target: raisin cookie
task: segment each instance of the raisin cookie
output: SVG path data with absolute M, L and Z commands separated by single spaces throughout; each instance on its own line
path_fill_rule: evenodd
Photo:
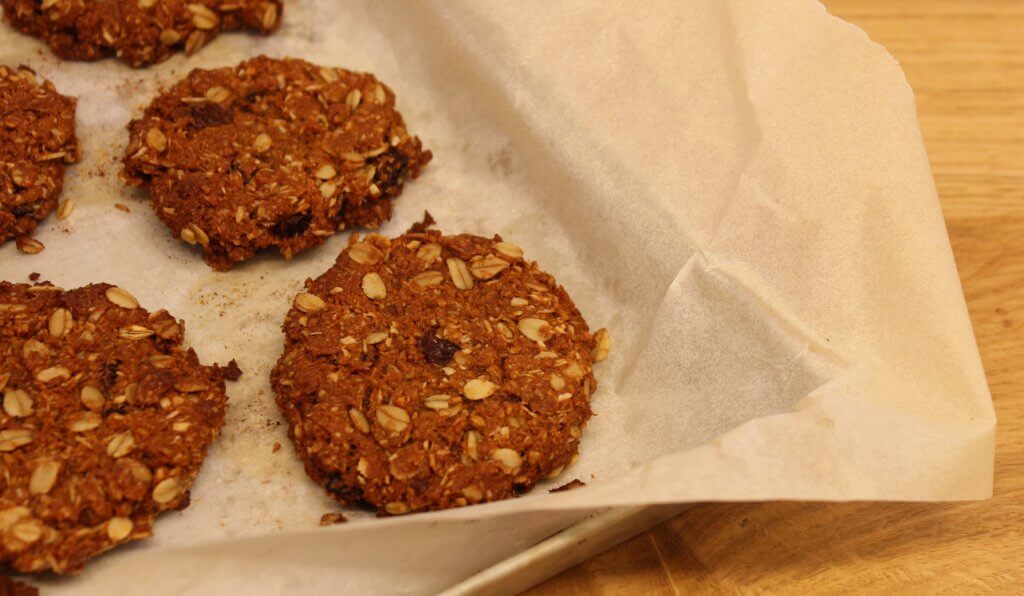
M 26 247 L 42 245 L 27 239 L 38 223 L 55 209 L 62 189 L 65 165 L 77 161 L 81 154 L 75 131 L 76 99 L 58 94 L 51 81 L 39 81 L 33 71 L 25 67 L 14 69 L 0 65 L 0 244 L 14 238 L 25 239 L 18 246 L 27 252 L 38 252 Z
M 394 108 L 395 95 L 372 75 L 316 66 L 303 60 L 257 57 L 232 68 L 196 70 L 152 102 L 142 118 L 132 121 L 123 177 L 127 183 L 148 188 L 156 215 L 180 238 L 203 249 L 207 263 L 216 270 L 226 270 L 266 247 L 276 247 L 285 258 L 318 244 L 345 226 L 376 227 L 391 217 L 391 199 L 399 194 L 407 176 L 416 177 L 432 155 L 421 148 L 420 140 L 408 134 L 401 116 Z
M 282 0 L 0 0 L 5 20 L 21 32 L 40 38 L 62 59 L 93 61 L 113 54 L 132 67 L 140 67 L 163 61 L 181 49 L 189 56 L 197 52 L 210 40 L 221 32 L 247 29 L 268 35 L 279 27 L 282 6 Z
M 309 475 L 340 502 L 365 504 L 391 515 L 499 500 L 530 489 L 540 480 L 558 475 L 576 457 L 582 429 L 591 416 L 590 397 L 596 386 L 591 364 L 608 354 L 608 335 L 603 329 L 592 336 L 577 308 L 553 277 L 522 257 L 522 250 L 496 236 L 492 239 L 468 235 L 444 236 L 435 231 L 406 234 L 392 241 L 373 234 L 344 250 L 333 267 L 298 294 L 284 324 L 286 347 L 271 376 L 278 404 L 289 425 L 289 433 Z
M 183 324 L 162 310 L 149 314 L 127 291 L 102 283 L 68 291 L 47 284 L 31 285 L 0 282 L 0 389 L 3 395 L 0 426 L 0 562 L 19 572 L 78 572 L 85 560 L 118 545 L 150 536 L 155 517 L 162 511 L 185 508 L 189 501 L 189 490 L 207 450 L 223 425 L 226 406 L 225 384 L 219 369 L 201 365 L 194 351 L 182 347 Z

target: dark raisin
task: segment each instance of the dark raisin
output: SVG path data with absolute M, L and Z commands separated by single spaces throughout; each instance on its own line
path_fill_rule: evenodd
M 357 503 L 364 502 L 362 498 L 363 496 L 361 491 L 352 487 L 348 486 L 343 477 L 340 473 L 335 472 L 329 476 L 325 485 L 326 490 L 334 495 L 338 500 L 348 503 Z
M 252 104 L 263 98 L 267 93 L 265 90 L 256 90 L 248 92 L 245 96 L 246 103 Z
M 193 121 L 191 128 L 198 129 L 219 126 L 231 123 L 233 120 L 233 111 L 218 104 L 213 102 L 205 102 L 191 105 L 190 110 Z
M 120 360 L 113 360 L 115 361 L 106 363 L 102 366 L 100 380 L 107 393 L 113 388 L 117 381 L 118 371 L 120 364 Z
M 420 347 L 424 357 L 427 361 L 438 366 L 446 366 L 451 360 L 455 353 L 462 348 L 457 344 L 448 340 L 441 338 L 436 335 L 438 327 L 433 327 L 425 334 L 420 338 Z
M 190 504 L 190 491 L 185 491 L 182 499 L 179 503 L 174 509 L 176 511 L 181 511 L 187 508 Z
M 35 214 L 37 206 L 37 202 L 31 202 L 29 203 L 24 203 L 17 205 L 12 208 L 11 212 L 16 218 L 20 218 Z
M 394 191 L 394 189 L 400 185 L 404 178 L 408 169 L 408 158 L 398 151 L 381 156 L 386 158 L 378 161 L 376 165 L 377 169 L 375 179 L 376 184 L 386 195 Z
M 308 228 L 312 218 L 310 214 L 306 213 L 297 213 L 285 217 L 280 220 L 273 226 L 272 231 L 275 235 L 282 237 L 293 237 L 304 233 Z

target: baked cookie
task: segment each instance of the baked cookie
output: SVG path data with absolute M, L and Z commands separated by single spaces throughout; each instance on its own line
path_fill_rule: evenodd
M 252 257 L 260 249 L 276 246 L 285 258 L 321 243 L 337 230 L 354 225 L 376 227 L 391 217 L 391 199 L 399 194 L 407 176 L 417 176 L 432 154 L 423 150 L 419 139 L 408 134 L 401 116 L 394 108 L 395 95 L 372 75 L 316 66 L 303 60 L 257 57 L 232 68 L 194 71 L 151 103 L 142 118 L 130 122 L 130 140 L 125 162 L 124 178 L 127 183 L 148 188 L 158 217 L 182 240 L 202 247 L 208 265 L 220 271 Z
M 38 596 L 40 590 L 30 585 L 12 578 L 0 575 L 0 596 Z
M 523 258 L 521 249 L 500 239 L 462 235 L 446 237 L 435 231 L 409 233 L 391 241 L 375 234 L 351 244 L 323 276 L 306 282 L 306 291 L 297 295 L 285 321 L 286 347 L 272 374 L 272 384 L 292 439 L 309 475 L 341 503 L 358 502 L 375 507 L 383 515 L 453 507 L 502 499 L 527 490 L 544 478 L 557 476 L 576 457 L 580 433 L 591 415 L 590 396 L 596 386 L 591 364 L 607 355 L 608 335 L 603 329 L 593 336 L 570 298 L 551 276 Z
M 189 501 L 189 490 L 208 448 L 224 422 L 226 403 L 224 381 L 218 368 L 202 366 L 193 350 L 182 348 L 183 323 L 162 310 L 150 314 L 126 291 L 103 283 L 67 291 L 48 284 L 31 285 L 0 282 L 0 390 L 4 394 L 0 419 L 0 562 L 19 572 L 77 572 L 85 560 L 118 545 L 150 536 L 155 515 L 165 510 L 185 508 Z
M 75 133 L 76 99 L 59 95 L 50 81 L 39 81 L 32 70 L 26 67 L 12 68 L 0 64 L 0 244 L 14 238 L 29 235 L 40 221 L 55 209 L 62 189 L 65 165 L 77 161 L 80 156 L 80 148 Z
M 268 35 L 279 27 L 283 0 L 0 0 L 5 20 L 21 32 L 40 38 L 61 58 L 72 60 L 94 60 L 114 55 L 133 67 L 139 67 L 163 61 L 175 52 L 183 50 L 188 56 L 195 53 L 220 32 L 247 29 Z

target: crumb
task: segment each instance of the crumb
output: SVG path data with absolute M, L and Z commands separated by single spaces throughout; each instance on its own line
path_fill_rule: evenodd
M 123 211 L 130 214 L 130 210 L 128 206 L 122 203 L 115 203 L 115 208 L 116 208 Z
M 215 365 L 221 373 L 224 379 L 228 381 L 237 381 L 242 376 L 242 372 L 238 366 L 236 360 L 232 359 L 226 366 L 222 367 L 218 365 Z
M 37 254 L 45 249 L 45 245 L 41 242 L 28 236 L 21 236 L 16 239 L 16 246 L 18 250 L 26 254 Z
M 41 274 L 37 272 L 33 272 L 28 275 L 29 280 L 30 280 L 34 282 L 39 280 L 41 276 Z
M 422 233 L 435 224 L 436 221 L 429 212 L 425 210 L 422 221 L 413 224 L 406 233 Z
M 282 447 L 280 442 L 276 441 L 273 444 L 272 449 L 272 453 L 276 453 L 280 451 Z
M 559 487 L 555 488 L 549 490 L 549 494 L 550 493 L 562 492 L 586 486 L 586 484 L 578 479 L 573 479 L 573 480 Z
M 327 526 L 337 524 L 344 523 L 348 521 L 344 515 L 340 513 L 324 513 L 319 522 L 321 526 Z

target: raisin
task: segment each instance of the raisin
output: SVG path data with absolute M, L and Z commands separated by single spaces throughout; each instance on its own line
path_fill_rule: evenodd
M 438 366 L 445 366 L 450 362 L 456 352 L 458 352 L 461 348 L 458 344 L 439 337 L 436 334 L 438 327 L 433 327 L 427 333 L 423 335 L 420 341 L 420 347 L 424 357 L 427 361 Z
M 312 218 L 310 214 L 306 213 L 297 213 L 285 217 L 280 220 L 273 226 L 272 231 L 275 235 L 282 237 L 293 237 L 304 233 L 308 228 Z
M 408 170 L 408 158 L 400 152 L 393 152 L 385 155 L 385 159 L 381 159 L 375 164 L 377 169 L 375 179 L 378 186 L 385 194 L 395 192 L 400 185 Z M 393 159 L 386 159 L 388 157 Z
M 120 364 L 120 360 L 116 360 L 106 363 L 102 366 L 100 380 L 106 392 L 109 392 L 117 382 L 118 372 Z
M 228 124 L 233 121 L 233 111 L 218 104 L 213 102 L 206 102 L 191 105 L 190 110 L 193 120 L 193 124 L 189 127 L 192 129 L 200 129 Z
M 35 201 L 30 203 L 24 203 L 17 205 L 12 208 L 11 213 L 17 218 L 25 217 L 34 214 L 38 205 Z

